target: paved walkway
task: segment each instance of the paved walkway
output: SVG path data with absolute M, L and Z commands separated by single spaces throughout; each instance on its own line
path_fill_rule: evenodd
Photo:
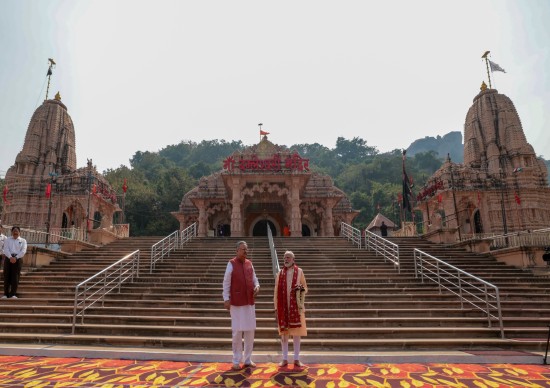
M 279 368 L 275 362 L 258 362 L 256 368 L 245 368 L 239 371 L 232 371 L 230 362 L 209 362 L 127 359 L 111 358 L 51 357 L 40 356 L 0 355 L 0 387 L 101 387 L 105 388 L 146 387 L 228 387 L 232 386 L 245 387 L 401 387 L 474 387 L 499 388 L 510 387 L 550 387 L 550 366 L 542 364 L 542 355 L 517 352 L 502 352 L 498 354 L 465 355 L 463 359 L 476 363 L 414 362 L 410 360 L 437 357 L 443 359 L 455 356 L 441 354 L 400 352 L 402 353 L 385 356 L 399 358 L 405 362 L 351 363 L 310 363 L 304 368 L 296 368 L 291 364 L 285 368 Z M 511 361 L 502 363 L 477 363 L 495 357 Z M 304 362 L 309 358 L 314 359 L 313 355 L 304 356 Z M 146 357 L 147 353 L 141 353 L 140 358 Z M 514 363 L 523 360 L 529 363 Z M 266 356 L 260 354 L 257 360 Z

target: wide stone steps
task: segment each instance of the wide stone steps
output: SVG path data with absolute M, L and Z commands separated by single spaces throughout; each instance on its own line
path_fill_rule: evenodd
M 474 349 L 521 348 L 542 349 L 547 332 L 547 320 L 550 316 L 549 280 L 537 279 L 517 269 L 498 262 L 486 255 L 476 255 L 457 249 L 443 249 L 419 239 L 405 240 L 408 248 L 400 247 L 402 267 L 399 275 L 393 265 L 372 252 L 357 248 L 342 238 L 279 238 L 275 241 L 281 264 L 285 249 L 293 250 L 307 278 L 309 291 L 306 301 L 308 336 L 302 339 L 303 349 L 313 350 L 418 349 Z M 229 313 L 222 307 L 221 284 L 228 259 L 234 255 L 236 238 L 206 238 L 193 240 L 157 264 L 153 273 L 149 274 L 150 246 L 158 240 L 133 244 L 131 239 L 111 244 L 96 251 L 87 251 L 57 260 L 49 266 L 23 276 L 20 287 L 21 300 L 0 300 L 0 330 L 4 342 L 163 347 L 231 350 Z M 444 256 L 454 265 L 477 274 L 500 287 L 506 339 L 502 341 L 496 321 L 490 328 L 483 313 L 467 304 L 462 307 L 456 296 L 447 292 L 439 293 L 435 284 L 415 278 L 411 247 L 415 244 L 435 257 Z M 122 287 L 121 292 L 108 295 L 103 304 L 94 305 L 86 313 L 83 323 L 76 326 L 76 335 L 71 335 L 74 288 L 76 284 L 136 249 L 140 249 L 140 278 Z M 267 238 L 250 238 L 248 242 L 252 260 L 261 284 L 261 291 L 256 304 L 258 327 L 254 349 L 279 350 L 273 307 L 273 278 Z

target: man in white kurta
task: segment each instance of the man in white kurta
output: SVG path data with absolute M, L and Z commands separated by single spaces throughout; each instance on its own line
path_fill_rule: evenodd
M 256 365 L 251 358 L 253 347 L 255 328 L 256 330 L 256 322 L 254 298 L 258 294 L 260 287 L 258 280 L 251 262 L 247 259 L 248 247 L 245 241 L 239 241 L 237 244 L 236 256 L 228 262 L 223 282 L 223 293 L 224 307 L 230 311 L 232 332 L 233 369 L 238 370 L 243 357 L 242 341 L 244 336 L 244 367 L 255 367 Z
M 279 364 L 280 367 L 286 367 L 288 363 L 289 336 L 293 336 L 294 360 L 295 367 L 303 368 L 304 364 L 299 360 L 300 354 L 301 336 L 306 336 L 307 332 L 305 314 L 305 307 L 303 304 L 304 299 L 298 300 L 295 289 L 299 288 L 304 297 L 307 292 L 307 286 L 305 277 L 302 269 L 295 265 L 295 257 L 292 251 L 286 251 L 284 255 L 284 267 L 277 275 L 275 280 L 274 301 L 275 311 L 278 324 L 278 330 L 281 337 L 282 356 L 282 360 Z M 280 309 L 279 299 L 283 297 L 286 297 L 286 316 Z M 281 283 L 286 289 L 284 290 L 279 287 Z M 284 280 L 279 278 L 286 275 Z

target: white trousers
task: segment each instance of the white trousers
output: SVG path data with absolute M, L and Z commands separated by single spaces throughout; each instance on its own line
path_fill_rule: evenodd
M 244 363 L 249 364 L 252 362 L 251 357 L 253 349 L 254 337 L 255 330 L 246 331 L 242 331 L 232 330 L 232 342 L 233 360 L 233 364 L 239 364 L 243 357 L 243 350 L 242 341 L 244 336 Z
M 285 334 L 281 336 L 282 356 L 283 360 L 288 360 L 289 336 Z M 299 360 L 301 337 L 297 335 L 294 335 L 293 338 L 294 357 L 294 361 Z

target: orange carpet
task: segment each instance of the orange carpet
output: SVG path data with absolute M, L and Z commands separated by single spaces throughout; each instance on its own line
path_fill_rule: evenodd
M 309 387 L 425 387 L 474 387 L 478 388 L 531 387 L 550 387 L 550 367 L 546 365 L 490 364 L 365 364 L 311 364 L 300 370 L 293 367 L 279 368 L 273 363 L 259 363 L 255 369 L 248 368 L 233 372 L 228 363 L 209 363 L 99 359 L 59 358 L 16 356 L 0 356 L 0 387 L 101 387 L 105 388 L 142 387 L 278 387 L 282 386 Z

